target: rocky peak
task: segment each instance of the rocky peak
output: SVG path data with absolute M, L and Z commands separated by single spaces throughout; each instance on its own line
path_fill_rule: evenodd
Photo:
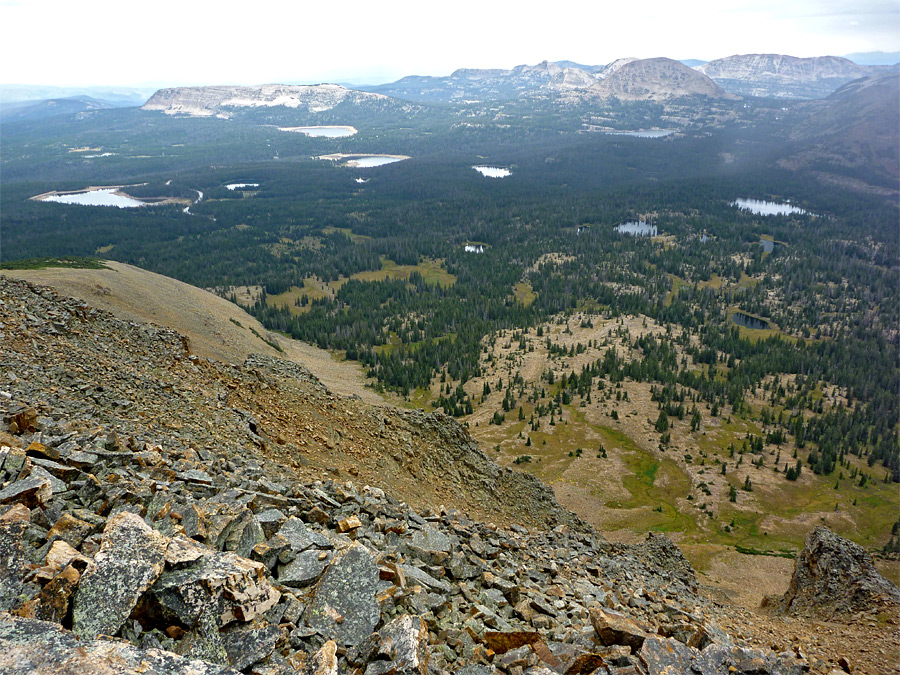
M 677 61 L 666 58 L 654 58 L 626 62 L 612 71 L 592 89 L 592 93 L 601 98 L 617 98 L 623 100 L 645 100 L 660 101 L 689 96 L 702 96 L 713 99 L 732 98 L 707 76 Z

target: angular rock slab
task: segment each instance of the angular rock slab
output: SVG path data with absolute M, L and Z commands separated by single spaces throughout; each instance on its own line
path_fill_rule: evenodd
M 53 492 L 51 480 L 44 476 L 34 475 L 15 482 L 0 491 L 0 504 L 19 502 L 31 509 L 46 504 L 52 497 Z
M 142 594 L 159 578 L 163 571 L 168 540 L 133 513 L 121 512 L 109 519 L 102 535 L 100 550 L 82 576 L 74 599 L 73 616 L 73 631 L 81 637 L 92 639 L 100 635 L 114 635 L 126 620 Z
M 337 646 L 333 640 L 329 640 L 307 660 L 303 670 L 303 675 L 338 675 L 338 662 L 336 654 Z
M 179 569 L 167 571 L 154 587 L 153 594 L 166 615 L 191 628 L 197 625 L 202 614 L 210 607 L 214 609 L 219 625 L 223 626 L 235 620 L 249 621 L 276 605 L 281 595 L 266 579 L 265 568 L 262 564 L 228 553 L 215 552 L 194 561 Z
M 369 657 L 370 661 L 365 671 L 365 675 L 427 675 L 430 655 L 429 636 L 425 621 L 421 618 L 402 614 L 378 631 L 374 649 Z
M 327 557 L 320 560 L 320 554 L 325 555 L 320 551 L 314 549 L 300 552 L 291 563 L 280 567 L 277 580 L 283 585 L 298 588 L 312 585 L 324 571 L 328 562 Z
M 27 561 L 23 545 L 23 537 L 30 521 L 30 510 L 21 504 L 17 504 L 0 517 L 0 610 L 9 610 L 18 604 L 18 598 L 23 589 L 23 581 L 28 570 L 26 566 Z
M 282 636 L 282 629 L 274 625 L 271 625 L 256 629 L 234 631 L 220 634 L 226 652 L 229 664 L 234 668 L 242 671 L 257 662 L 266 658 L 274 651 L 279 640 Z
M 690 672 L 693 661 L 698 652 L 674 639 L 651 636 L 645 639 L 638 656 L 650 673 L 661 675 L 679 675 Z
M 327 639 L 346 645 L 357 645 L 371 634 L 380 617 L 380 612 L 376 594 L 378 589 L 379 573 L 372 554 L 363 545 L 354 545 L 341 552 L 328 567 L 315 588 L 313 600 L 303 615 L 306 623 Z
M 197 660 L 189 660 L 168 652 L 156 649 L 142 650 L 124 642 L 103 640 L 85 641 L 55 623 L 14 617 L 0 612 L 0 671 L 5 675 L 77 675 L 90 673 L 100 675 L 222 675 L 240 675 L 237 670 Z
M 651 632 L 649 628 L 623 615 L 593 607 L 590 611 L 590 621 L 597 635 L 603 644 L 608 646 L 615 645 L 624 645 L 632 648 L 633 653 L 640 649 L 644 642 Z

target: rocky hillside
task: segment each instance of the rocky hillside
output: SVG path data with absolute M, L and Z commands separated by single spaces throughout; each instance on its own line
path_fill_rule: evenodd
M 377 408 L 331 394 L 300 366 L 269 357 L 250 357 L 243 365 L 225 365 L 190 354 L 187 341 L 173 331 L 123 320 L 42 287 L 0 277 L 0 662 L 3 673 L 313 674 L 360 673 L 572 673 L 828 673 L 843 656 L 795 623 L 773 628 L 705 598 L 687 561 L 666 537 L 652 536 L 638 546 L 611 545 L 557 505 L 549 491 L 535 480 L 500 469 L 479 451 L 465 430 L 442 416 Z M 886 651 L 893 640 L 886 630 L 851 629 L 853 641 Z M 848 659 L 858 672 L 886 672 L 893 655 Z
M 150 111 L 161 111 L 167 114 L 183 114 L 193 116 L 214 116 L 227 117 L 232 109 L 282 106 L 312 113 L 330 110 L 343 103 L 362 105 L 388 102 L 388 97 L 378 94 L 353 90 L 334 84 L 303 86 L 269 84 L 257 86 L 225 86 L 181 87 L 158 90 L 144 105 L 142 109 Z
M 750 96 L 803 99 L 824 98 L 846 82 L 875 73 L 876 68 L 859 65 L 843 57 L 829 56 L 802 58 L 777 54 L 749 54 L 731 56 L 711 61 L 697 67 L 698 71 L 708 76 L 728 92 L 744 96 Z
M 622 100 L 645 100 L 660 101 L 689 96 L 701 96 L 713 99 L 732 98 L 708 77 L 685 65 L 678 61 L 666 58 L 654 58 L 630 61 L 623 63 L 591 89 L 592 93 L 601 98 L 616 98 Z

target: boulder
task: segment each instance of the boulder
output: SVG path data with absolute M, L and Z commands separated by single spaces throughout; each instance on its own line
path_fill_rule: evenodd
M 329 640 L 308 659 L 303 670 L 303 675 L 338 675 L 338 663 L 336 654 L 337 646 L 333 640 Z
M 0 491 L 0 505 L 15 502 L 23 504 L 28 508 L 43 506 L 51 499 L 53 493 L 51 480 L 47 477 L 34 475 L 14 482 Z
M 594 607 L 590 612 L 590 621 L 597 635 L 604 645 L 624 645 L 632 648 L 633 653 L 640 649 L 644 641 L 652 632 L 648 627 L 620 614 Z
M 280 594 L 267 580 L 264 566 L 257 562 L 242 558 L 232 553 L 208 552 L 203 556 L 178 569 L 166 571 L 154 586 L 152 593 L 163 614 L 189 628 L 197 626 L 201 616 L 209 607 L 213 607 L 219 627 L 236 620 L 247 622 L 261 615 L 275 605 L 280 598 Z
M 23 536 L 30 523 L 30 510 L 23 505 L 17 504 L 0 517 L 0 610 L 9 610 L 18 604 L 20 595 L 24 587 L 24 579 L 27 572 L 27 561 L 23 545 Z
M 286 586 L 300 588 L 313 584 L 321 576 L 327 565 L 331 554 L 313 549 L 300 552 L 293 561 L 286 565 L 280 566 L 278 574 L 278 582 Z
M 326 638 L 347 646 L 358 644 L 372 633 L 379 620 L 380 612 L 376 595 L 378 588 L 379 576 L 373 555 L 363 546 L 358 544 L 349 547 L 338 554 L 328 567 L 316 586 L 311 603 L 304 613 L 306 623 Z
M 692 663 L 697 652 L 693 649 L 672 638 L 665 638 L 650 636 L 644 640 L 638 655 L 648 672 L 657 675 L 679 675 L 690 672 Z
M 788 590 L 780 601 L 768 599 L 763 603 L 775 604 L 776 608 L 791 615 L 814 616 L 823 619 L 829 619 L 836 615 L 843 615 L 879 609 L 900 610 L 900 589 L 881 575 L 875 567 L 870 556 L 861 546 L 837 535 L 824 527 L 818 527 L 807 536 L 804 548 L 796 560 L 793 576 Z
M 83 574 L 74 599 L 73 614 L 73 631 L 81 637 L 91 639 L 101 635 L 115 635 L 127 618 L 143 593 L 157 580 L 163 571 L 167 540 L 133 513 L 121 512 L 109 519 L 103 533 L 99 552 Z
M 84 673 L 95 673 L 99 675 L 203 675 L 241 675 L 236 670 L 198 660 L 190 660 L 169 652 L 157 649 L 143 650 L 121 641 L 79 639 L 76 635 L 55 623 L 15 617 L 0 612 L 0 671 L 6 675 L 72 675 Z
M 427 675 L 430 655 L 428 630 L 422 618 L 408 615 L 402 615 L 393 620 L 366 641 L 371 647 L 363 657 L 363 661 L 367 663 L 365 675 Z

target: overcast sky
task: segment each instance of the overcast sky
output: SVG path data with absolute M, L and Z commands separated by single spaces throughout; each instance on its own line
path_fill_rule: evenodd
M 270 82 L 327 82 L 380 83 L 411 74 L 446 75 L 460 67 L 507 68 L 524 63 L 567 59 L 594 66 L 627 56 L 709 60 L 734 54 L 770 52 L 801 56 L 900 50 L 900 2 L 896 0 L 660 0 L 545 2 L 539 4 L 490 0 L 455 0 L 451 2 L 420 0 L 246 1 L 160 0 L 139 3 L 119 0 L 0 0 L 0 83 L 72 86 L 105 85 L 256 84 Z

